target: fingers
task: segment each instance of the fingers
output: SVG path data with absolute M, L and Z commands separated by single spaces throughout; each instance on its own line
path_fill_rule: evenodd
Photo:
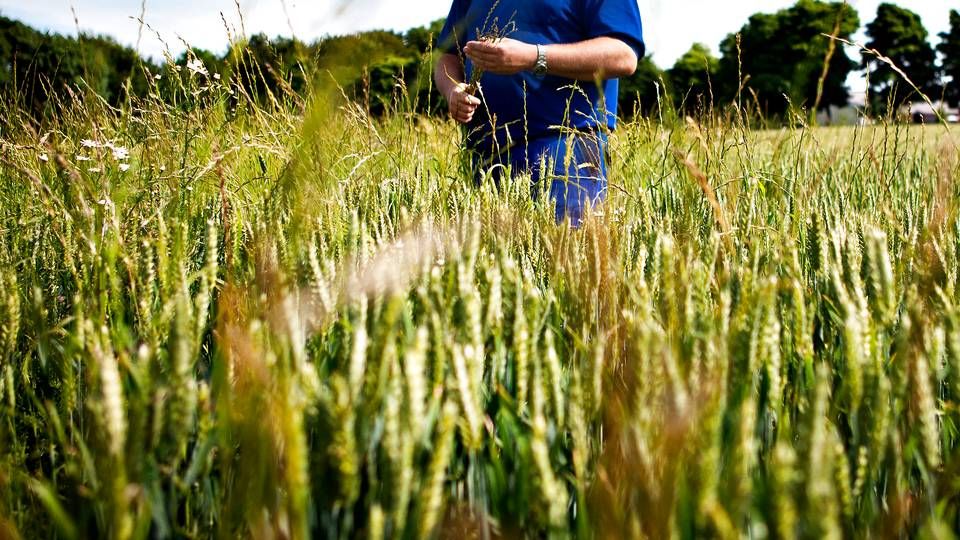
M 464 51 L 468 53 L 483 54 L 492 54 L 499 50 L 499 46 L 493 43 L 481 41 L 469 41 L 464 47 Z
M 449 102 L 449 111 L 452 118 L 461 123 L 469 123 L 472 119 L 477 109 L 481 102 L 476 96 L 471 95 L 465 91 L 466 85 L 460 85 L 451 95 Z
M 453 118 L 459 122 L 464 123 L 468 123 L 472 120 L 474 116 L 476 111 L 476 107 L 472 107 L 463 105 L 460 105 L 456 110 L 452 112 Z
M 488 72 L 500 75 L 512 75 L 522 70 L 522 62 L 519 58 L 518 46 L 523 45 L 514 40 L 506 39 L 494 43 L 475 41 L 468 42 L 463 51 L 476 67 Z
M 509 71 L 505 69 L 501 60 L 487 56 L 470 56 L 468 53 L 468 57 L 473 63 L 474 67 L 489 72 L 497 74 L 505 74 Z
M 498 63 L 503 59 L 504 53 L 503 48 L 499 45 L 476 41 L 471 41 L 464 47 L 464 51 L 469 58 L 475 63 L 479 65 L 484 64 L 488 65 L 492 63 Z
M 478 58 L 470 58 L 473 63 L 474 67 L 481 69 L 485 71 L 491 71 L 495 64 L 487 59 L 476 57 Z
M 475 106 L 479 106 L 481 103 L 480 99 L 467 91 L 469 87 L 466 83 L 459 83 L 455 89 L 451 97 L 451 100 L 460 100 L 464 101 L 468 104 Z
M 499 52 L 475 52 L 471 51 L 466 54 L 470 60 L 477 64 L 486 63 L 484 64 L 498 63 L 502 61 L 503 55 Z
M 474 96 L 464 92 L 452 95 L 451 104 L 463 109 L 474 110 L 481 104 L 481 100 Z
M 451 110 L 451 117 L 455 120 L 460 123 L 466 124 L 470 122 L 473 118 L 475 114 L 476 108 L 471 109 L 465 107 L 461 107 L 455 110 Z
M 454 120 L 462 124 L 469 124 L 473 119 L 475 113 L 461 113 L 460 115 L 453 116 Z

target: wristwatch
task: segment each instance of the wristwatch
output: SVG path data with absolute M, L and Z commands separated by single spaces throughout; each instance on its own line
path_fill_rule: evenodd
M 546 53 L 546 47 L 540 44 L 537 44 L 537 59 L 533 71 L 534 75 L 539 78 L 543 78 L 547 75 L 548 69 Z

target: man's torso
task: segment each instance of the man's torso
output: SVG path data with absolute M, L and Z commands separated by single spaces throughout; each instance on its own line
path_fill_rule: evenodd
M 599 89 L 594 83 L 577 83 L 569 79 L 549 75 L 541 79 L 529 72 L 511 76 L 484 74 L 480 82 L 482 105 L 472 124 L 468 125 L 469 139 L 483 153 L 503 152 L 513 145 L 558 134 L 561 127 L 591 128 L 606 124 L 613 127 L 618 87 L 617 80 L 606 81 Z M 461 35 L 456 36 L 458 47 L 498 28 L 511 30 L 507 37 L 528 43 L 544 45 L 579 42 L 590 38 L 585 22 L 587 15 L 580 0 L 470 0 Z M 473 67 L 468 60 L 466 64 L 467 78 L 471 78 Z M 494 131 L 497 137 L 489 136 Z

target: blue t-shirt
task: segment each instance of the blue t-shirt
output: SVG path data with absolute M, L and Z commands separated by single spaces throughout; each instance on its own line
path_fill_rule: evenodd
M 528 71 L 511 76 L 484 73 L 480 81 L 484 101 L 468 128 L 468 137 L 473 146 L 482 152 L 504 151 L 513 145 L 559 133 L 556 127 L 594 128 L 606 123 L 611 129 L 615 128 L 619 84 L 617 79 L 606 80 L 599 89 L 596 84 L 547 75 L 543 80 Z M 490 30 L 494 20 L 502 28 L 512 20 L 516 27 L 508 37 L 528 43 L 544 45 L 574 43 L 598 37 L 612 37 L 622 40 L 634 49 L 639 59 L 645 52 L 640 14 L 636 0 L 499 0 L 454 0 L 444 27 L 438 39 L 441 50 L 458 55 L 466 60 L 466 73 L 469 80 L 473 65 L 462 52 L 462 47 L 469 41 L 478 39 L 478 31 Z M 491 136 L 491 115 L 495 120 L 497 146 Z

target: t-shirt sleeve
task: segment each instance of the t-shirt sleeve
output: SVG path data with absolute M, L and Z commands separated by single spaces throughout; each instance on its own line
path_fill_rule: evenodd
M 467 23 L 466 19 L 469 6 L 469 0 L 453 0 L 450 10 L 444 25 L 437 39 L 437 48 L 444 53 L 457 54 L 466 42 L 465 38 L 466 34 Z
M 587 38 L 606 37 L 613 37 L 623 41 L 633 48 L 638 58 L 642 58 L 645 53 L 641 17 L 637 0 L 582 0 L 584 7 L 583 14 L 586 28 Z

